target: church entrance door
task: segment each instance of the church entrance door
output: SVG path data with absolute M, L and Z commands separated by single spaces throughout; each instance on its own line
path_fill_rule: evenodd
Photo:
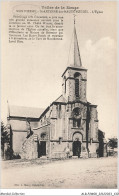
M 73 156 L 77 156 L 80 157 L 81 149 L 81 142 L 79 141 L 74 141 L 73 144 Z
M 37 157 L 45 156 L 46 154 L 46 141 L 40 141 L 39 148 L 39 154 L 38 152 L 39 156 Z

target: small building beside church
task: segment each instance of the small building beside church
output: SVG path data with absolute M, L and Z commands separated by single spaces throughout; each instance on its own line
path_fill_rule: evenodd
M 62 94 L 45 109 L 32 108 L 12 106 L 8 106 L 8 130 L 11 136 L 11 147 L 15 155 L 19 154 L 22 159 L 34 159 L 42 157 L 55 158 L 61 158 L 70 157 L 74 156 L 87 158 L 90 157 L 97 157 L 97 153 L 100 156 L 106 156 L 106 145 L 104 135 L 104 133 L 99 130 L 98 125 L 98 118 L 97 105 L 92 104 L 87 101 L 86 91 L 87 81 L 87 69 L 82 65 L 78 42 L 75 25 L 74 26 L 73 40 L 72 45 L 73 49 L 71 52 L 71 60 L 62 75 Z

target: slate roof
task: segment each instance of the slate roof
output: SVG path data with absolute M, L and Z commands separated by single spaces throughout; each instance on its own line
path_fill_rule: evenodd
M 74 23 L 74 27 L 73 36 L 71 42 L 69 54 L 68 59 L 68 67 L 70 65 L 72 67 L 76 67 L 81 68 L 82 66 L 81 58 L 79 48 L 77 36 L 75 25 Z
M 13 116 L 18 117 L 24 117 L 35 118 L 39 118 L 44 111 L 46 109 L 40 108 L 27 107 L 21 106 L 16 106 L 12 105 L 10 106 L 9 107 L 9 115 L 15 117 Z

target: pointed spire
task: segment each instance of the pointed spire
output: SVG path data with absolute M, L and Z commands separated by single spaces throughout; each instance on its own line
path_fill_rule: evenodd
M 82 67 L 80 66 L 82 66 L 80 54 L 78 43 L 78 41 L 76 32 L 75 23 L 74 25 L 74 66 Z
M 76 34 L 75 19 L 75 14 L 74 16 L 74 27 L 73 34 L 73 38 L 71 42 L 71 47 L 70 48 L 68 62 L 68 66 L 78 67 L 82 67 L 81 59 L 80 54 L 78 43 L 77 34 Z

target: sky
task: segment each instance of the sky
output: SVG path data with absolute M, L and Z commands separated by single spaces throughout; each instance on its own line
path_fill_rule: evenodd
M 26 106 L 31 107 L 45 108 L 62 94 L 62 80 L 61 76 L 67 66 L 69 50 L 70 46 L 73 29 L 73 14 L 69 13 L 65 14 L 59 14 L 64 16 L 64 35 L 63 40 L 55 41 L 47 40 L 49 41 L 39 41 L 27 42 L 23 44 L 8 44 L 8 20 L 12 15 L 12 10 L 15 5 L 20 5 L 20 2 L 3 2 L 2 7 L 2 13 L 1 40 L 2 44 L 1 49 L 1 74 L 2 72 L 1 81 L 1 117 L 4 122 L 6 122 L 7 112 L 7 99 L 10 105 Z M 58 4 L 65 6 L 79 6 L 80 10 L 88 9 L 89 13 L 88 14 L 80 13 L 76 14 L 76 28 L 81 58 L 83 67 L 88 68 L 87 77 L 87 100 L 93 104 L 99 105 L 98 106 L 99 129 L 105 132 L 106 138 L 110 137 L 117 136 L 117 11 L 116 2 L 64 2 L 42 2 L 42 5 L 60 6 Z M 90 13 L 91 10 L 103 11 L 103 14 L 94 14 Z M 34 5 L 41 6 L 40 2 L 32 2 Z M 50 14 L 52 15 L 56 16 L 56 14 Z

